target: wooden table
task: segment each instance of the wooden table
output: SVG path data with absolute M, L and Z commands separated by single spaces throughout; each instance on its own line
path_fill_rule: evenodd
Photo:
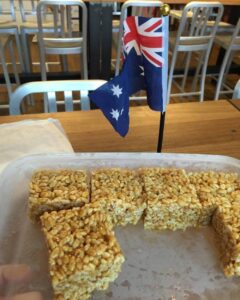
M 122 2 L 126 2 L 127 0 L 94 0 L 84 0 L 85 2 L 100 3 L 105 3 Z M 172 4 L 186 4 L 192 1 L 193 0 L 164 0 L 163 3 Z M 225 5 L 240 5 L 240 0 L 217 0 L 220 2 Z M 205 0 L 198 0 L 201 1 L 207 1 Z
M 240 159 L 240 112 L 230 103 L 226 101 L 208 101 L 200 103 L 169 104 L 167 111 L 166 118 L 165 135 L 163 147 L 163 152 L 217 154 L 232 156 Z M 128 134 L 125 138 L 121 138 L 114 130 L 99 110 L 56 113 L 52 114 L 41 114 L 0 117 L 0 123 L 5 123 L 27 119 L 42 119 L 52 117 L 60 120 L 75 151 L 78 152 L 98 152 L 102 151 L 117 152 L 135 152 L 156 151 L 158 134 L 159 120 L 159 113 L 155 112 L 144 106 L 132 107 L 130 111 L 130 129 Z
M 228 101 L 234 105 L 232 106 L 235 106 L 239 111 L 240 109 L 240 99 L 232 99 L 234 100 L 230 100 Z

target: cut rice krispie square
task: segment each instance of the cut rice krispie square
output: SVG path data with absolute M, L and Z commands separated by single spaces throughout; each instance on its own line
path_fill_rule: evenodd
M 235 191 L 239 185 L 239 181 L 237 173 L 228 173 L 208 171 L 206 172 L 196 172 L 188 174 L 190 181 L 195 187 L 197 194 L 202 205 L 202 209 L 201 216 L 199 220 L 199 225 L 206 225 L 210 224 L 213 214 L 217 207 L 223 202 L 225 202 L 225 198 L 231 199 L 231 193 Z
M 29 214 L 30 218 L 34 221 L 38 220 L 40 215 L 45 212 L 49 211 L 72 208 L 73 207 L 80 207 L 89 202 L 89 188 L 88 179 L 86 171 L 80 170 L 71 170 L 66 169 L 64 170 L 44 170 L 38 171 L 33 174 L 31 181 L 29 185 Z
M 68 299 L 75 300 L 86 300 L 90 298 L 91 296 L 91 292 L 85 291 L 84 290 L 80 291 L 78 286 L 74 287 L 73 286 L 71 290 L 69 289 L 66 290 L 66 293 L 59 294 L 55 294 L 53 299 L 56 300 L 64 300 Z
M 43 230 L 49 251 L 49 265 L 53 288 L 57 299 L 71 300 L 78 299 L 88 299 L 94 289 L 98 290 L 107 289 L 110 282 L 114 281 L 117 277 L 124 259 L 123 254 L 112 230 L 112 224 L 110 216 L 104 213 L 97 203 L 87 204 L 84 207 L 50 212 L 46 212 L 40 217 Z
M 227 277 L 233 276 L 235 275 L 240 276 L 240 189 L 232 194 L 232 201 L 225 200 L 217 209 L 213 216 L 212 220 L 212 224 L 214 228 L 219 246 L 220 254 L 220 258 L 224 272 Z
M 145 213 L 144 224 L 144 229 L 155 229 L 159 230 L 168 229 L 174 230 L 181 229 L 185 230 L 188 227 L 193 227 L 197 226 L 201 210 L 201 205 L 199 201 L 194 187 L 190 183 L 185 171 L 181 169 L 155 168 L 144 168 L 139 170 L 141 176 L 144 183 L 144 197 L 146 198 L 147 206 Z
M 115 168 L 110 169 L 100 169 L 92 171 L 91 182 L 91 201 L 94 202 L 100 203 L 103 208 L 112 216 L 112 220 L 115 225 L 138 224 L 137 223 L 141 217 L 146 206 L 146 204 L 142 196 L 142 185 L 138 173 L 134 170 Z

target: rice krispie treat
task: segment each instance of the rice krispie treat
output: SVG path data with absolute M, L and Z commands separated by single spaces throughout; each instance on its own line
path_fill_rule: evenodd
M 89 202 L 89 193 L 88 180 L 86 172 L 82 170 L 70 170 L 44 170 L 36 172 L 33 176 L 29 185 L 29 214 L 30 218 L 34 221 L 38 220 L 39 216 L 44 212 L 49 211 L 72 208 L 73 207 L 80 207 Z
M 194 186 L 190 184 L 189 180 L 184 170 L 178 169 L 150 168 L 144 168 L 139 170 L 139 171 L 144 183 L 144 193 L 147 203 L 147 207 L 145 212 L 144 225 L 144 229 L 155 229 L 159 230 L 168 229 L 174 230 L 181 229 L 185 230 L 188 227 L 193 227 L 197 226 L 201 210 L 201 205 L 198 199 Z
M 137 224 L 146 206 L 146 204 L 142 196 L 142 185 L 138 174 L 136 171 L 132 170 L 116 168 L 110 169 L 99 169 L 92 172 L 91 183 L 91 201 L 94 202 L 100 203 L 103 208 L 112 216 L 113 223 L 116 225 Z
M 191 182 L 195 187 L 197 194 L 202 205 L 202 211 L 201 216 L 199 222 L 200 225 L 206 225 L 210 224 L 213 214 L 217 207 L 223 203 L 227 197 L 231 202 L 231 193 L 235 191 L 239 186 L 239 181 L 237 173 L 228 173 L 208 171 L 209 172 L 203 172 L 189 173 L 188 176 Z
M 219 246 L 221 263 L 225 274 L 228 277 L 236 275 L 240 276 L 240 191 L 232 193 L 232 201 L 225 200 L 225 201 L 222 205 L 218 207 L 212 219 L 212 224 L 214 228 L 218 242 Z
M 68 210 L 46 212 L 40 217 L 42 226 L 49 252 L 49 265 L 53 288 L 57 299 L 71 300 L 78 299 L 88 299 L 94 289 L 98 290 L 107 289 L 110 282 L 114 281 L 117 277 L 122 265 L 124 258 L 119 245 L 112 230 L 111 218 L 102 211 L 101 207 L 96 204 L 87 204 L 81 208 L 75 208 Z

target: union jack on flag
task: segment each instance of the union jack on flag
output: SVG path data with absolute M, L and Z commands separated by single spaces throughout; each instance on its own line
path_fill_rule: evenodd
M 129 97 L 133 94 L 141 90 L 146 90 L 148 104 L 151 109 L 158 111 L 165 111 L 167 99 L 168 48 L 168 17 L 158 18 L 154 18 L 136 17 L 132 16 L 127 18 L 124 22 L 123 50 L 124 54 L 124 62 L 122 70 L 120 74 L 90 94 L 90 99 L 99 107 L 115 129 L 121 136 L 125 136 L 129 128 Z
M 139 55 L 143 54 L 146 59 L 156 67 L 162 67 L 163 63 L 162 50 L 163 43 L 162 34 L 162 19 L 151 18 L 146 21 L 145 22 L 145 18 L 133 17 L 129 17 L 124 22 L 124 35 L 123 40 L 124 50 L 128 55 L 132 48 L 134 48 L 138 56 Z

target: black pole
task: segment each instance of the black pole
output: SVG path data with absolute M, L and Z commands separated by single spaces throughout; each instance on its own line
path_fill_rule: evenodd
M 159 154 L 162 150 L 163 138 L 164 133 L 165 117 L 165 112 L 161 112 L 160 116 L 160 120 L 159 133 L 158 140 L 157 151 Z

